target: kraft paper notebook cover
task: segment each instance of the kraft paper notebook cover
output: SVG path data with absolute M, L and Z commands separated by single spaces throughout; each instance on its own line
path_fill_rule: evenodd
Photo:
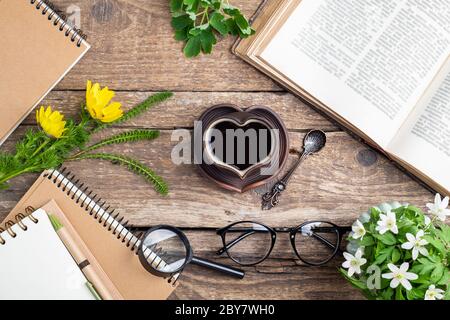
M 235 54 L 340 124 L 346 129 L 383 153 L 434 190 L 450 196 L 450 93 L 450 27 L 448 23 L 449 6 L 429 1 L 429 6 L 420 3 L 395 1 L 375 2 L 367 0 L 355 3 L 324 0 L 265 0 L 253 17 L 252 26 L 257 32 L 253 37 L 237 41 L 233 48 Z M 424 19 L 425 23 L 417 23 L 416 19 Z M 418 30 L 411 28 L 413 24 Z
M 84 55 L 90 47 L 80 32 L 71 27 L 41 0 L 0 0 L 0 111 L 2 115 L 0 119 L 0 146 L 13 131 Z
M 8 216 L 5 221 L 14 219 L 17 214 L 24 213 L 29 206 L 40 208 L 53 199 L 64 213 L 70 222 L 124 299 L 149 299 L 160 300 L 167 299 L 176 287 L 176 279 L 166 279 L 154 276 L 147 272 L 141 264 L 133 245 L 137 239 L 121 224 L 121 219 L 116 218 L 108 208 L 103 208 L 100 200 L 96 201 L 96 196 L 89 197 L 93 192 L 88 192 L 86 186 L 81 190 L 76 182 L 72 183 L 73 175 L 69 180 L 61 172 L 56 171 L 45 171 L 33 185 Z

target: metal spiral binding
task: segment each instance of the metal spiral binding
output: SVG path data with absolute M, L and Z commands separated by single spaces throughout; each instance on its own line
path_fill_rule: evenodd
M 108 205 L 96 194 L 83 183 L 80 184 L 80 179 L 76 179 L 76 175 L 67 170 L 64 166 L 61 171 L 53 170 L 47 171 L 43 176 L 53 183 L 72 200 L 82 208 L 103 227 L 114 235 L 133 252 L 138 255 L 139 244 L 145 233 L 129 224 L 129 220 L 123 222 L 125 218 L 118 213 Z M 174 286 L 180 274 L 174 274 L 167 281 Z M 157 257 L 149 263 L 154 263 Z
M 26 218 L 28 218 L 34 223 L 36 224 L 40 221 L 31 214 L 35 211 L 34 208 L 31 212 L 32 207 L 27 207 L 26 211 L 26 215 L 20 213 L 15 216 L 15 221 L 10 220 L 5 223 L 6 230 L 2 228 L 0 228 L 0 245 L 4 245 L 6 244 L 6 240 L 1 236 L 2 233 L 6 231 L 12 238 L 16 238 L 17 237 L 17 233 L 12 230 L 12 226 L 16 225 L 17 224 L 24 232 L 28 230 L 28 226 L 22 221 Z
M 55 27 L 59 24 L 59 31 L 63 32 L 66 26 L 67 26 L 66 30 L 64 34 L 68 38 L 70 35 L 70 39 L 73 43 L 78 39 L 76 46 L 80 47 L 83 42 L 87 37 L 82 31 L 73 27 L 69 26 L 66 20 L 66 16 L 58 12 L 52 2 L 45 0 L 29 0 L 31 5 L 34 5 L 37 10 L 41 10 L 42 15 L 47 15 L 48 20 L 51 21 L 55 17 L 53 24 Z

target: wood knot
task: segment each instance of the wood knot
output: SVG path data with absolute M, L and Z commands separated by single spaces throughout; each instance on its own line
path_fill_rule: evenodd
M 367 167 L 370 166 L 374 165 L 377 161 L 378 157 L 376 152 L 370 149 L 364 149 L 359 151 L 356 157 L 358 162 L 363 166 Z

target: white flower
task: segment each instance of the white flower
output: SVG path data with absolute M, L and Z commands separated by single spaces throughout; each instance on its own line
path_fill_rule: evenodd
M 416 260 L 419 254 L 419 253 L 425 256 L 429 255 L 428 254 L 428 250 L 424 246 L 428 244 L 428 240 L 423 239 L 424 234 L 424 230 L 419 230 L 415 237 L 413 234 L 409 233 L 406 234 L 406 239 L 407 237 L 408 242 L 403 243 L 401 246 L 403 249 L 410 250 L 412 249 L 412 256 L 413 260 Z
M 376 229 L 380 234 L 384 234 L 388 231 L 390 231 L 395 234 L 398 234 L 398 230 L 396 222 L 396 217 L 395 213 L 390 210 L 387 210 L 386 215 L 384 214 L 380 214 L 380 219 L 377 223 L 377 225 Z
M 444 295 L 443 295 L 445 291 L 441 289 L 435 288 L 435 285 L 430 285 L 427 291 L 426 291 L 424 300 L 439 300 L 443 299 Z
M 360 274 L 361 272 L 361 266 L 365 264 L 368 261 L 364 258 L 362 258 L 363 252 L 364 251 L 360 248 L 356 251 L 355 256 L 354 256 L 349 253 L 345 252 L 343 253 L 344 257 L 347 261 L 343 262 L 342 267 L 348 269 L 348 276 L 350 277 L 354 275 L 352 274 Z
M 424 223 L 427 228 L 431 223 L 431 220 L 428 216 L 424 216 Z
M 352 227 L 353 235 L 351 236 L 355 239 L 358 239 L 363 237 L 366 233 L 366 231 L 362 223 L 358 220 L 356 220 L 356 222 Z
M 449 197 L 445 197 L 445 198 L 441 200 L 441 198 L 440 194 L 436 194 L 435 198 L 434 203 L 427 203 L 426 205 L 429 210 L 428 212 L 432 215 L 435 216 L 442 221 L 445 221 L 447 215 L 450 215 L 450 209 L 447 209 L 447 208 L 449 204 Z
M 382 277 L 386 279 L 392 279 L 390 283 L 390 287 L 395 289 L 400 284 L 407 290 L 411 290 L 412 286 L 408 280 L 414 280 L 418 279 L 418 275 L 414 273 L 408 272 L 407 271 L 409 268 L 409 263 L 405 262 L 399 268 L 393 264 L 389 263 L 387 266 L 393 273 L 388 273 L 382 274 Z

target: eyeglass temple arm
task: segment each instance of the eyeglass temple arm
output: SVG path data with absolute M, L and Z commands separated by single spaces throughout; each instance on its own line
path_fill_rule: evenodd
M 322 242 L 326 245 L 333 250 L 337 249 L 336 248 L 331 242 L 314 232 L 315 231 L 320 231 L 325 232 L 329 229 L 331 230 L 330 228 L 324 227 L 316 227 L 312 229 L 313 233 L 312 234 L 315 238 Z M 352 228 L 350 227 L 340 227 L 338 228 L 341 233 L 341 235 L 344 233 L 352 231 Z M 338 252 L 342 252 L 343 251 L 339 248 L 338 247 Z
M 312 235 L 313 237 L 317 239 L 321 242 L 323 243 L 330 248 L 330 249 L 335 250 L 336 248 L 331 242 L 319 235 L 313 232 Z
M 193 257 L 191 261 L 192 264 L 198 265 L 204 267 L 235 277 L 239 279 L 243 279 L 245 275 L 245 273 L 243 270 L 232 267 L 217 263 L 204 259 L 199 258 L 197 257 Z
M 231 248 L 239 242 L 243 240 L 247 237 L 257 232 L 256 231 L 252 229 L 247 231 L 232 241 L 225 246 L 218 250 L 217 253 L 219 255 L 223 254 L 226 250 Z

